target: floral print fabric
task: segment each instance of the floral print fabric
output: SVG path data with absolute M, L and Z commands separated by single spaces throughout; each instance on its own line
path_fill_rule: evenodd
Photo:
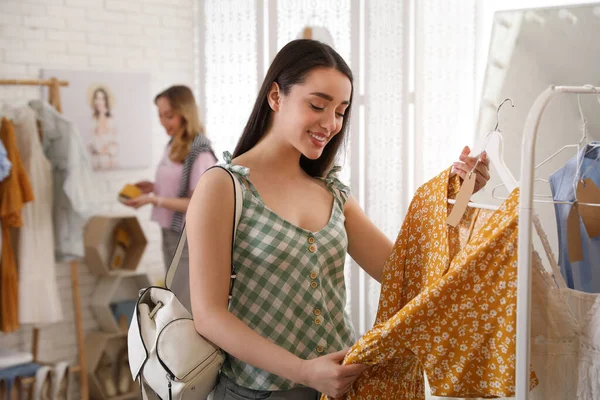
M 492 215 L 476 233 L 465 235 L 463 231 L 473 232 L 474 210 L 468 210 L 457 228 L 448 227 L 446 219 L 451 207 L 446 200 L 457 195 L 460 184 L 458 176 L 450 178 L 449 169 L 417 189 L 392 253 L 385 265 L 378 311 L 375 326 L 352 347 L 344 360 L 344 364 L 359 363 L 374 365 L 356 380 L 345 399 L 425 399 L 423 371 L 427 374 L 432 395 L 444 396 L 489 398 L 514 395 L 515 375 L 518 191 L 514 191 L 497 212 Z M 537 379 L 532 371 L 531 386 L 537 385 Z

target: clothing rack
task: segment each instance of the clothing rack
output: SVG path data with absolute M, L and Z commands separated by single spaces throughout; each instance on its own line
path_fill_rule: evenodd
M 66 81 L 59 81 L 57 78 L 53 77 L 47 80 L 39 79 L 0 79 L 0 84 L 5 85 L 27 85 L 46 86 L 50 86 L 56 82 L 59 86 L 67 86 L 70 84 Z
M 70 366 L 69 370 L 71 374 L 80 373 L 80 396 L 81 400 L 88 400 L 89 396 L 88 381 L 85 354 L 83 329 L 81 303 L 79 287 L 78 263 L 76 259 L 70 262 L 72 291 L 75 322 L 75 328 L 78 352 L 78 365 Z M 15 85 L 38 86 L 45 86 L 49 88 L 49 102 L 58 112 L 62 112 L 60 97 L 60 87 L 69 85 L 68 81 L 61 81 L 54 77 L 48 79 L 0 79 L 0 85 Z M 38 328 L 34 328 L 32 336 L 32 353 L 34 362 L 38 361 L 39 338 L 40 332 Z M 35 377 L 28 377 L 21 380 L 22 384 L 34 384 Z
M 45 86 L 49 87 L 49 97 L 48 101 L 58 112 L 62 112 L 62 108 L 60 98 L 60 86 L 68 86 L 69 83 L 66 81 L 61 81 L 54 77 L 50 77 L 52 78 L 45 80 L 41 79 L 33 80 L 29 79 L 25 80 L 15 79 L 6 79 L 0 80 L 0 85 L 18 85 L 41 86 Z
M 600 94 L 600 87 L 594 87 L 589 86 L 551 86 L 539 95 L 531 107 L 526 120 L 523 137 L 521 157 L 523 161 L 520 180 L 521 184 L 520 195 L 519 218 L 517 295 L 516 370 L 516 400 L 529 400 L 530 352 L 530 339 L 531 283 L 532 279 L 531 268 L 531 261 L 533 205 L 533 190 L 535 163 L 535 147 L 540 123 L 545 110 L 550 101 L 555 97 L 562 94 Z

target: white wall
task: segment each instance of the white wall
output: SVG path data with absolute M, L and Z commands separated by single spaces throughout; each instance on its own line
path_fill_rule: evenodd
M 146 72 L 152 74 L 151 89 L 155 94 L 170 85 L 177 83 L 193 86 L 196 78 L 195 65 L 196 12 L 194 0 L 1 0 L 0 8 L 0 79 L 37 78 L 41 68 L 70 69 L 104 71 Z M 39 355 L 42 360 L 51 361 L 62 359 L 75 360 L 76 352 L 71 295 L 70 267 L 66 264 L 58 264 L 57 269 L 65 322 L 42 329 Z M 95 182 L 101 195 L 94 207 L 98 213 L 132 211 L 116 202 L 116 195 L 124 183 L 144 179 L 152 179 L 156 165 L 166 142 L 167 137 L 159 123 L 155 113 L 146 116 L 152 120 L 152 131 L 148 133 L 153 143 L 153 166 L 147 169 L 98 173 Z M 149 243 L 139 269 L 159 278 L 164 273 L 158 225 L 150 221 L 150 207 L 146 207 L 137 213 Z M 96 329 L 97 325 L 89 309 L 89 302 L 96 280 L 82 263 L 79 269 L 85 331 Z M 10 104 L 18 104 L 39 96 L 39 89 L 35 87 L 0 86 L 0 100 Z M 7 335 L 0 334 L 0 347 L 30 349 L 30 329 L 26 327 L 16 333 Z

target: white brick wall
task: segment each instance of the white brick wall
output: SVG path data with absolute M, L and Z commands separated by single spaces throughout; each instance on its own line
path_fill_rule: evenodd
M 156 93 L 170 85 L 180 83 L 194 86 L 194 57 L 196 13 L 193 0 L 1 0 L 0 8 L 0 78 L 19 79 L 37 78 L 41 68 L 61 68 L 106 71 L 137 71 L 150 73 L 152 77 L 152 92 Z M 56 267 L 65 315 L 65 322 L 41 329 L 40 358 L 47 361 L 74 360 L 76 356 L 71 289 L 70 265 L 61 263 Z M 152 120 L 153 167 L 142 170 L 131 170 L 100 173 L 96 175 L 96 183 L 104 197 L 95 204 L 99 212 L 132 212 L 115 200 L 116 193 L 125 183 L 143 179 L 152 179 L 167 138 L 154 113 L 146 117 Z M 146 207 L 137 213 L 149 242 L 139 269 L 157 278 L 163 275 L 163 265 L 158 226 L 150 221 L 150 208 Z M 80 267 L 80 290 L 84 316 L 84 326 L 87 331 L 96 329 L 97 325 L 89 309 L 89 301 L 97 279 L 89 274 L 83 263 Z M 0 102 L 20 104 L 30 99 L 39 97 L 39 87 L 0 86 Z M 0 347 L 30 350 L 31 328 L 25 327 L 16 333 L 7 335 L 0 334 Z

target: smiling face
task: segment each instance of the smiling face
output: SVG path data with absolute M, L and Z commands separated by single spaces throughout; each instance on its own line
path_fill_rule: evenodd
M 314 160 L 320 157 L 325 147 L 341 130 L 344 120 L 346 110 L 350 102 L 352 90 L 352 84 L 347 76 L 334 68 L 315 68 L 306 77 L 303 83 L 293 85 L 287 95 L 282 94 L 277 84 L 273 84 L 268 97 L 269 103 L 273 111 L 273 127 L 275 131 L 281 132 L 289 143 L 307 158 Z
M 159 117 L 161 125 L 165 128 L 166 131 L 169 136 L 173 136 L 180 132 L 182 128 L 183 124 L 183 119 L 181 115 L 172 109 L 168 99 L 165 97 L 160 97 L 156 100 L 156 104 L 159 112 Z

